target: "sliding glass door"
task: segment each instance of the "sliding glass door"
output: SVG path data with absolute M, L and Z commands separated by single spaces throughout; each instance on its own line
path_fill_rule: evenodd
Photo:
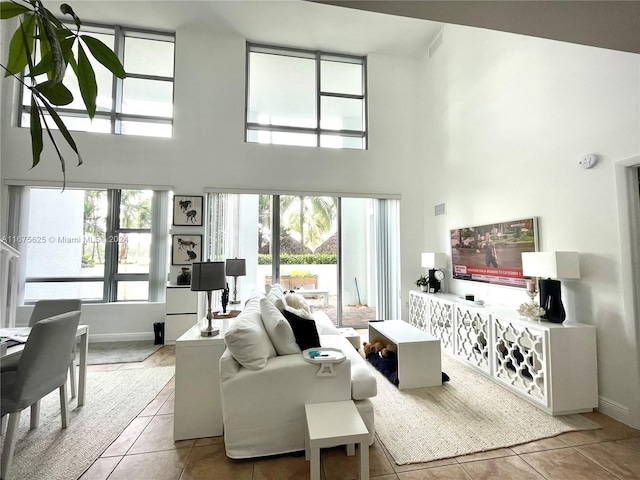
M 381 265 L 380 259 L 397 258 L 397 254 L 380 256 L 376 251 L 375 203 L 386 200 L 324 196 L 209 193 L 208 198 L 208 218 L 209 258 L 220 261 L 229 258 L 244 258 L 246 262 L 246 276 L 238 277 L 238 297 L 244 301 L 255 288 L 263 290 L 265 285 L 279 283 L 285 288 L 302 294 L 315 311 L 324 311 L 336 325 L 365 328 L 369 320 L 383 317 L 378 312 L 379 270 L 390 271 L 388 267 Z M 391 269 L 399 279 L 398 263 Z M 398 250 L 396 245 L 384 245 L 386 249 Z
M 341 295 L 342 325 L 357 328 L 366 328 L 369 320 L 377 319 L 376 300 L 377 280 L 375 259 L 373 255 L 374 245 L 372 232 L 373 199 L 363 198 L 343 198 L 341 204 L 341 268 L 342 272 Z

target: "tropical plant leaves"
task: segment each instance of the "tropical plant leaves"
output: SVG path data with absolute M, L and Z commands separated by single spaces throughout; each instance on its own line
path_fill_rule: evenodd
M 52 81 L 47 80 L 34 86 L 33 89 L 39 92 L 47 98 L 51 104 L 58 106 L 62 106 L 70 104 L 73 100 L 73 95 L 70 90 L 61 83 L 55 83 Z
M 66 182 L 66 171 L 65 160 L 47 121 L 48 117 L 53 120 L 65 140 L 78 157 L 78 166 L 83 162 L 75 141 L 54 107 L 68 105 L 74 101 L 73 94 L 63 83 L 67 66 L 70 64 L 77 78 L 82 98 L 90 118 L 95 117 L 98 88 L 94 69 L 88 56 L 88 52 L 101 64 L 119 78 L 123 79 L 127 76 L 116 54 L 100 40 L 87 35 L 79 35 L 82 22 L 68 4 L 60 4 L 62 14 L 71 16 L 78 30 L 72 31 L 43 6 L 42 0 L 29 0 L 21 4 L 11 1 L 0 1 L 0 19 L 8 19 L 23 15 L 19 26 L 12 36 L 6 66 L 0 65 L 6 72 L 5 76 L 13 75 L 31 91 L 30 129 L 32 144 L 32 168 L 39 164 L 43 148 L 43 130 L 45 130 L 60 160 L 63 177 L 63 190 Z M 32 56 L 36 39 L 39 43 L 41 60 L 35 65 Z M 86 50 L 79 41 L 77 59 L 74 57 L 73 46 L 76 39 L 82 39 Z M 48 80 L 39 82 L 36 77 L 46 74 Z M 31 83 L 25 83 L 26 78 L 31 79 Z M 24 70 L 24 78 L 18 76 Z
M 30 129 L 32 144 L 32 168 L 38 165 L 43 148 L 42 127 L 41 125 L 39 109 L 36 102 L 36 97 L 32 95 L 31 102 Z
M 65 72 L 67 64 L 63 56 L 60 42 L 53 25 L 49 17 L 49 11 L 43 7 L 40 0 L 36 0 L 39 7 L 41 7 L 36 9 L 36 13 L 38 20 L 38 25 L 45 35 L 47 40 L 52 57 L 53 64 L 53 68 L 51 81 L 55 83 L 63 82 Z
M 78 44 L 78 52 L 77 75 L 80 91 L 89 116 L 92 120 L 96 111 L 96 101 L 98 89 L 94 70 L 81 44 Z
M 29 59 L 29 54 L 33 51 L 35 24 L 35 15 L 31 14 L 27 14 L 14 33 L 10 42 L 8 61 L 6 67 L 6 72 L 5 76 L 17 75 L 27 66 Z
M 70 5 L 64 3 L 60 5 L 60 10 L 63 14 L 72 16 L 78 30 L 79 31 L 81 27 L 81 21 L 77 16 Z
M 124 79 L 126 74 L 122 65 L 115 53 L 107 47 L 104 43 L 97 39 L 86 35 L 80 35 L 80 37 L 89 49 L 94 58 L 119 78 Z
M 50 50 L 48 48 L 48 42 L 39 42 L 41 49 L 41 59 L 39 63 L 32 68 L 30 72 L 28 72 L 29 76 L 34 77 L 43 74 L 47 74 L 49 80 L 52 80 L 53 74 L 52 75 L 53 65 L 53 57 Z M 69 59 L 72 58 L 72 48 L 76 37 L 72 37 L 64 38 L 60 43 L 63 57 L 67 63 Z
M 6 20 L 7 18 L 11 18 L 16 17 L 23 14 L 31 11 L 26 7 L 17 3 L 11 2 L 0 2 L 0 20 Z
M 0 2 L 0 19 L 7 19 L 15 17 L 24 13 L 30 12 L 30 10 L 25 6 L 11 2 Z
M 78 156 L 78 165 L 82 165 L 83 161 L 80 154 L 76 144 L 74 140 L 66 127 L 64 123 L 57 113 L 47 102 L 42 102 L 50 115 L 58 127 L 63 136 L 69 145 Z M 58 154 L 64 167 L 64 159 L 61 155 L 56 144 L 56 150 L 58 150 Z M 46 131 L 49 131 L 48 126 Z M 55 144 L 55 140 L 53 143 Z

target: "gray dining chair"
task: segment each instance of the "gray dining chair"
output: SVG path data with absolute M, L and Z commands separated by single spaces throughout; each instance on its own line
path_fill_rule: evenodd
M 80 319 L 80 311 L 69 312 L 39 321 L 34 324 L 26 343 L 16 370 L 0 373 L 0 413 L 2 418 L 9 415 L 1 461 L 0 476 L 3 480 L 9 480 L 9 471 L 14 454 L 20 417 L 22 410 L 39 402 L 44 397 L 56 389 L 60 391 L 60 400 L 62 428 L 66 428 L 68 414 L 66 384 L 70 355 L 75 342 L 76 334 Z
M 81 310 L 81 299 L 54 299 L 52 300 L 39 300 L 35 305 L 29 320 L 29 326 L 33 327 L 35 323 L 41 320 L 64 313 Z M 71 391 L 71 397 L 74 398 L 76 394 L 75 349 L 75 341 L 74 348 L 70 356 L 69 376 Z M 20 359 L 20 355 L 15 355 L 0 364 L 0 373 L 7 371 L 16 370 L 18 363 Z

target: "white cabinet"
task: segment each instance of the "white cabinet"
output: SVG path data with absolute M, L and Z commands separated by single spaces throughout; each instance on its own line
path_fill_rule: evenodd
M 480 306 L 451 294 L 433 294 L 410 291 L 410 323 L 441 339 L 443 348 L 459 360 L 471 366 L 551 414 L 564 414 L 590 411 L 598 406 L 597 377 L 596 335 L 595 327 L 583 324 L 556 324 L 545 322 L 533 322 L 519 317 L 516 312 L 505 308 Z
M 453 303 L 453 315 L 456 320 L 454 324 L 453 333 L 453 345 L 454 353 L 457 357 L 488 374 L 490 373 L 489 362 L 489 340 L 490 314 L 484 309 L 470 307 L 456 303 Z
M 200 325 L 195 325 L 177 339 L 175 353 L 175 396 L 174 419 L 174 441 L 197 438 L 219 436 L 223 434 L 223 425 L 221 401 L 219 371 L 218 367 L 220 358 L 224 352 L 225 348 L 224 335 L 220 334 L 214 337 L 202 337 L 200 331 Z
M 174 344 L 177 338 L 178 338 L 198 322 L 198 292 L 191 291 L 189 285 L 184 286 L 168 285 L 166 291 L 165 341 L 165 344 Z

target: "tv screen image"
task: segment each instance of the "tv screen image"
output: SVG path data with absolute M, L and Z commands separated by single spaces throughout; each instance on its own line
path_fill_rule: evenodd
M 537 217 L 532 217 L 511 221 L 454 229 L 450 231 L 451 241 L 451 254 L 454 279 L 467 280 L 491 284 L 515 287 L 526 288 L 526 281 L 522 274 L 522 253 L 537 251 L 538 242 L 537 235 Z

